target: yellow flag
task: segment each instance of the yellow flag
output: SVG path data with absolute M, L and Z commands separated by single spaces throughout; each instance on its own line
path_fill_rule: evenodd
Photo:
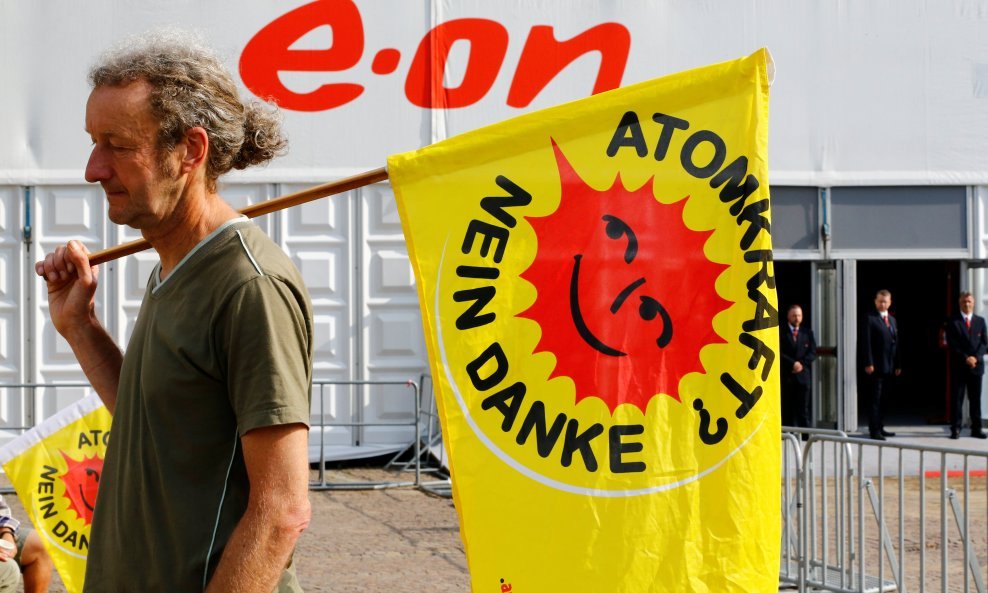
M 91 395 L 53 416 L 0 449 L 0 460 L 34 526 L 38 531 L 69 593 L 82 591 L 90 539 L 90 526 L 111 423 L 111 416 L 96 395 Z
M 777 590 L 780 534 L 780 428 L 778 382 L 778 316 L 772 262 L 766 156 L 770 59 L 763 49 L 749 57 L 657 79 L 524 116 L 388 159 L 389 169 L 416 278 L 473 590 L 521 593 L 750 592 Z

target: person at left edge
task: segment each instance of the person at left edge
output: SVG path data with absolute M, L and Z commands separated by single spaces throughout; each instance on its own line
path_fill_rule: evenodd
M 793 303 L 787 311 L 787 322 L 780 325 L 780 354 L 782 361 L 780 368 L 782 407 L 782 421 L 784 425 L 800 427 L 810 427 L 812 374 L 811 363 L 816 359 L 816 345 L 812 330 L 802 326 L 803 315 L 801 306 Z
M 25 593 L 46 593 L 49 589 L 54 567 L 53 562 L 36 531 L 30 527 L 22 524 L 12 516 L 11 509 L 2 496 L 0 496 L 0 538 L 10 544 L 0 548 L 0 593 L 12 593 L 21 590 Z
M 284 593 L 300 591 L 292 560 L 295 542 L 310 520 L 307 449 L 313 341 L 311 305 L 300 275 L 288 256 L 255 225 L 226 204 L 218 190 L 218 177 L 228 171 L 266 162 L 285 148 L 279 117 L 274 107 L 241 101 L 235 82 L 221 61 L 192 35 L 162 31 L 128 40 L 104 56 L 90 72 L 91 93 L 86 108 L 85 129 L 93 141 L 85 177 L 105 190 L 110 221 L 138 229 L 159 255 L 124 355 L 97 318 L 94 301 L 98 276 L 82 244 L 74 240 L 48 254 L 35 268 L 47 281 L 49 311 L 54 327 L 69 343 L 85 374 L 113 416 L 113 437 L 109 440 L 93 521 L 83 593 L 170 593 L 191 592 Z

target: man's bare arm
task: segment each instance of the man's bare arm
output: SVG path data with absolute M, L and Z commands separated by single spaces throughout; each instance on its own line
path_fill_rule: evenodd
M 301 423 L 255 429 L 245 434 L 241 439 L 250 485 L 250 492 L 247 509 L 231 536 L 215 572 L 206 589 L 206 593 L 214 593 L 234 591 L 241 593 L 272 593 L 290 557 L 299 536 L 309 523 L 311 509 L 308 497 L 308 428 Z
M 70 241 L 67 245 L 59 247 L 35 265 L 36 273 L 47 281 L 49 312 L 54 326 L 70 345 L 83 371 L 111 414 L 114 412 L 122 360 L 122 352 L 99 321 L 95 313 L 95 295 L 98 279 L 98 268 L 89 266 L 88 251 L 79 241 Z

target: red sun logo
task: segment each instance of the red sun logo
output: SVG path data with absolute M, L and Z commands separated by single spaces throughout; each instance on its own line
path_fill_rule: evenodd
M 709 261 L 702 247 L 713 231 L 697 232 L 686 228 L 682 215 L 688 196 L 672 204 L 659 203 L 652 194 L 652 179 L 636 190 L 625 189 L 619 175 L 609 190 L 597 191 L 585 184 L 553 141 L 561 183 L 561 203 L 555 212 L 545 217 L 528 217 L 539 242 L 534 262 L 521 276 L 536 286 L 538 295 L 534 304 L 519 316 L 536 321 L 543 331 L 535 352 L 549 351 L 557 357 L 552 377 L 568 376 L 575 384 L 577 402 L 587 397 L 600 397 L 612 412 L 620 404 L 631 403 L 643 411 L 656 394 L 666 394 L 679 401 L 679 379 L 691 372 L 702 372 L 699 354 L 704 345 L 726 342 L 713 331 L 712 318 L 730 304 L 715 292 L 715 280 L 729 266 Z
M 61 452 L 68 465 L 67 469 L 61 477 L 65 487 L 65 495 L 69 502 L 69 506 L 87 525 L 91 525 L 93 512 L 96 501 L 98 487 L 103 465 L 103 459 L 97 456 L 86 457 L 78 461 Z

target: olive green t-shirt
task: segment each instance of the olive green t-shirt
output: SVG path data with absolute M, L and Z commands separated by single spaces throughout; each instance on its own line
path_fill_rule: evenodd
M 254 223 L 240 218 L 207 237 L 161 284 L 154 272 L 125 353 L 109 443 L 95 509 L 85 585 L 85 593 L 170 593 L 202 591 L 215 569 L 233 529 L 245 511 L 250 490 L 239 437 L 253 429 L 275 425 L 309 422 L 312 348 L 312 314 L 308 296 L 298 272 L 287 256 Z M 300 591 L 291 571 L 285 570 L 278 593 Z

